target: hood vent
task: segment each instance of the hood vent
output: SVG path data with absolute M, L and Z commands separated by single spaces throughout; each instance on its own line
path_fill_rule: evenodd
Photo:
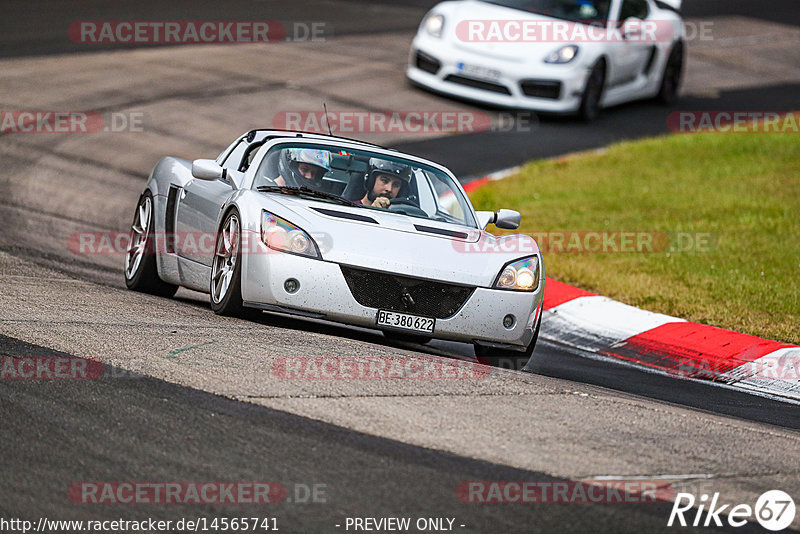
M 344 212 L 322 208 L 313 207 L 313 210 L 328 216 L 351 220 L 375 224 L 379 224 L 376 220 L 370 217 L 353 213 L 348 212 Z
M 414 226 L 417 231 L 430 233 L 439 235 L 461 239 L 468 239 L 468 233 L 453 231 L 449 230 L 440 228 L 421 225 L 415 225 Z

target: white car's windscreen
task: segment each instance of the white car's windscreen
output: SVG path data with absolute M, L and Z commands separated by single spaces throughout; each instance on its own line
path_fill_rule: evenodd
M 405 215 L 475 228 L 476 224 L 467 200 L 449 175 L 437 169 L 397 156 L 374 153 L 367 150 L 344 148 L 337 150 L 327 146 L 304 143 L 283 143 L 270 149 L 261 162 L 254 178 L 253 188 L 265 191 L 273 190 L 279 192 L 281 187 L 313 190 L 315 200 L 347 203 L 368 209 L 383 210 Z
M 485 2 L 528 12 L 576 22 L 602 24 L 606 22 L 609 16 L 610 0 L 484 0 Z

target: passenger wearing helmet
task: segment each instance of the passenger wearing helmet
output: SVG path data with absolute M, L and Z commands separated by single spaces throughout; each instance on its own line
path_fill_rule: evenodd
M 280 175 L 274 180 L 277 185 L 284 186 L 305 186 L 319 190 L 323 189 L 322 177 L 331 170 L 330 162 L 331 158 L 329 151 L 316 149 L 293 149 L 285 149 L 279 161 L 279 169 Z
M 397 198 L 405 189 L 406 193 L 412 177 L 412 169 L 407 165 L 378 158 L 371 158 L 369 162 L 370 170 L 366 178 L 366 187 L 367 193 L 361 201 L 361 204 L 374 207 L 387 208 L 390 204 L 391 199 Z

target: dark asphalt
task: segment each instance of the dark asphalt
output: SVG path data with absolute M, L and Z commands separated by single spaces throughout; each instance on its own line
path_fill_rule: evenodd
M 800 84 L 784 84 L 752 89 L 723 91 L 715 98 L 683 97 L 670 108 L 650 101 L 640 101 L 605 110 L 598 120 L 589 125 L 569 117 L 534 117 L 528 129 L 527 123 L 517 121 L 530 131 L 490 131 L 395 144 L 395 148 L 442 163 L 463 179 L 480 177 L 485 173 L 518 165 L 536 158 L 545 158 L 602 147 L 620 141 L 671 133 L 666 118 L 672 113 L 680 111 L 751 110 L 777 111 L 797 109 L 800 104 Z M 529 112 L 507 112 L 512 115 L 517 114 L 526 121 L 533 117 Z
M 554 343 L 540 341 L 536 349 L 534 360 L 528 370 L 537 374 L 594 385 L 708 412 L 800 430 L 800 406 L 694 380 L 682 380 L 659 374 L 647 372 L 635 367 L 616 362 L 583 357 L 580 350 L 566 348 Z
M 242 403 L 147 377 L 115 377 L 122 372 L 107 366 L 107 377 L 95 380 L 0 380 L 0 438 L 3 448 L 0 470 L 0 518 L 46 519 L 172 519 L 206 517 L 275 517 L 282 532 L 343 532 L 346 517 L 454 517 L 457 532 L 613 532 L 617 533 L 672 532 L 666 525 L 672 503 L 616 504 L 476 504 L 460 502 L 455 490 L 463 481 L 556 481 L 545 474 L 506 467 L 350 431 L 286 413 Z M 244 481 L 279 482 L 287 488 L 289 500 L 280 504 L 248 505 L 75 504 L 67 493 L 73 484 L 89 481 L 98 482 L 223 482 Z M 63 357 L 67 355 L 0 335 L 0 356 Z M 307 486 L 324 490 L 324 502 L 296 502 Z M 750 526 L 722 531 L 753 532 L 761 530 Z
M 86 52 L 119 48 L 130 48 L 128 44 L 109 45 L 74 43 L 68 37 L 69 24 L 78 21 L 124 21 L 129 20 L 150 21 L 183 20 L 206 21 L 278 21 L 282 22 L 325 21 L 334 35 L 414 30 L 428 9 L 439 2 L 428 0 L 407 0 L 396 2 L 389 0 L 350 0 L 346 1 L 308 0 L 301 2 L 289 2 L 278 0 L 230 0 L 223 2 L 214 1 L 176 0 L 168 2 L 132 0 L 85 0 L 74 2 L 62 0 L 4 0 L 0 9 L 0 57 L 15 57 L 48 54 Z M 800 11 L 795 0 L 773 0 L 765 4 L 749 0 L 684 0 L 682 12 L 684 17 L 699 18 L 726 15 L 744 16 L 793 25 L 800 25 Z

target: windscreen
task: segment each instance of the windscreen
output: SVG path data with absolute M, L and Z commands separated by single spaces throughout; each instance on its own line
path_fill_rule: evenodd
M 468 201 L 456 185 L 452 177 L 438 169 L 399 156 L 373 152 L 367 149 L 340 148 L 304 142 L 282 143 L 269 149 L 259 165 L 252 188 L 267 192 L 305 195 L 315 200 L 346 204 L 369 210 L 382 210 L 406 216 L 477 228 Z
M 517 9 L 531 13 L 540 14 L 560 19 L 584 23 L 604 25 L 609 16 L 610 0 L 484 0 L 489 3 Z

